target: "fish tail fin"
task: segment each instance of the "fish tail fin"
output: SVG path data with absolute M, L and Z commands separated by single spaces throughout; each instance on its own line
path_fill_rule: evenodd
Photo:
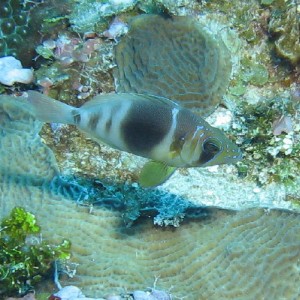
M 71 106 L 40 93 L 35 91 L 27 91 L 28 96 L 27 101 L 30 105 L 30 109 L 35 117 L 39 120 L 45 122 L 57 123 L 70 124 L 75 124 L 74 119 L 74 112 L 78 109 Z

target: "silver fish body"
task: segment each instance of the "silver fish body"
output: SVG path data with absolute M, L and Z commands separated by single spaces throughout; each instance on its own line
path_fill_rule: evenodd
M 75 108 L 36 92 L 30 90 L 28 99 L 38 119 L 47 122 L 54 122 L 72 124 L 76 125 L 81 131 L 85 132 L 96 140 L 107 144 L 116 149 L 161 162 L 173 167 L 201 167 L 221 164 L 234 163 L 241 158 L 241 153 L 238 147 L 225 136 L 222 131 L 209 125 L 205 120 L 192 112 L 165 98 L 154 96 L 127 93 L 98 95 L 79 108 Z

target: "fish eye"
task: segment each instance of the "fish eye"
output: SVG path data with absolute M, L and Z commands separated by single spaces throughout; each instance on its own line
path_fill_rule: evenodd
M 210 153 L 214 156 L 214 155 L 220 151 L 219 147 L 218 146 L 215 142 L 215 141 L 210 140 L 206 140 L 203 144 L 203 151 Z
M 208 140 L 205 140 L 202 146 L 202 152 L 200 156 L 199 160 L 201 163 L 205 163 L 211 160 L 216 154 L 220 152 L 221 148 L 219 146 L 217 141 L 210 139 L 206 139 Z

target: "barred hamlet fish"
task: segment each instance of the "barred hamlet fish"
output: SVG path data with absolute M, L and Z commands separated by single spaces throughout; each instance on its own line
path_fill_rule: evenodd
M 155 96 L 127 93 L 98 95 L 78 108 L 73 107 L 34 91 L 29 91 L 27 100 L 36 118 L 45 122 L 55 122 L 75 125 L 82 131 L 86 133 L 98 142 L 102 142 L 116 149 L 132 153 L 153 160 L 145 164 L 141 172 L 139 181 L 142 187 L 156 186 L 166 181 L 178 167 L 203 167 L 221 164 L 234 163 L 241 159 L 241 153 L 238 147 L 232 142 L 218 129 L 210 126 L 205 120 L 188 110 L 168 99 Z

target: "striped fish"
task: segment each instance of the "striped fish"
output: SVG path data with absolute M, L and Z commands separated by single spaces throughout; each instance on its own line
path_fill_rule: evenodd
M 102 142 L 116 149 L 151 159 L 142 169 L 139 180 L 141 185 L 145 187 L 156 186 L 167 180 L 177 167 L 203 167 L 222 164 L 234 163 L 241 159 L 241 153 L 238 147 L 225 136 L 222 131 L 211 126 L 199 116 L 168 99 L 154 96 L 127 93 L 98 95 L 80 107 L 76 108 L 34 91 L 29 91 L 27 100 L 31 105 L 31 109 L 38 120 L 46 122 L 52 122 L 76 125 L 82 131 L 86 133 L 98 142 Z

